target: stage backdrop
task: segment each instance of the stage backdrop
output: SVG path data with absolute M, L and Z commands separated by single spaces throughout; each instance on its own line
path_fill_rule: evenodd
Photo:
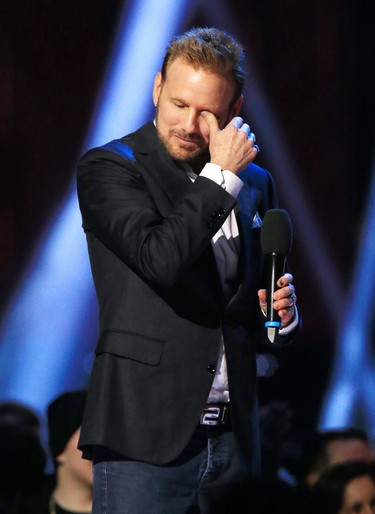
M 0 340 L 0 400 L 13 399 L 27 403 L 43 415 L 47 403 L 61 391 L 86 386 L 95 342 L 97 312 L 74 189 L 74 176 L 77 159 L 87 147 L 122 135 L 152 118 L 151 86 L 167 42 L 173 34 L 194 26 L 216 26 L 235 34 L 247 50 L 248 76 L 243 113 L 258 138 L 261 152 L 256 162 L 274 173 L 282 207 L 289 211 L 294 224 L 294 241 L 290 258 L 304 327 L 295 345 L 282 351 L 259 349 L 261 403 L 285 398 L 294 410 L 295 429 L 305 431 L 320 423 L 328 425 L 360 423 L 369 428 L 375 424 L 364 421 L 371 410 L 373 343 L 374 236 L 373 227 L 374 108 L 373 1 L 336 0 L 307 2 L 267 0 L 178 1 L 63 0 L 2 0 L 0 8 L 1 41 L 0 112 L 1 181 L 0 194 L 0 304 L 2 316 Z M 332 410 L 331 386 L 338 394 L 340 408 Z M 348 382 L 341 398 L 336 378 Z

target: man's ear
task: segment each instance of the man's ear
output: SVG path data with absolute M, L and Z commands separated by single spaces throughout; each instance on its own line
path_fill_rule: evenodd
M 231 119 L 236 116 L 238 116 L 241 110 L 243 102 L 243 95 L 240 95 L 235 102 L 232 107 L 230 118 Z
M 162 87 L 162 76 L 160 70 L 156 75 L 154 80 L 153 95 L 153 100 L 155 107 L 158 103 L 158 102 Z

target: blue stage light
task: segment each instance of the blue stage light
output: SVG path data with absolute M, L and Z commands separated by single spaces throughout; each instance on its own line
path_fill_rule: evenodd
M 372 182 L 367 202 L 367 211 L 351 285 L 346 306 L 344 301 L 344 314 L 340 330 L 337 340 L 335 362 L 330 384 L 322 410 L 320 428 L 333 428 L 343 426 L 361 426 L 366 429 L 372 439 L 375 440 L 375 410 L 374 406 L 375 390 L 375 356 L 373 344 L 374 332 L 375 260 L 375 164 L 374 166 Z
M 7 309 L 1 326 L 0 339 L 0 400 L 14 400 L 28 405 L 43 416 L 48 403 L 61 392 L 86 386 L 96 337 L 97 325 L 96 303 L 75 188 L 73 185 L 61 210 L 53 219 Z M 82 150 L 105 143 L 134 129 L 152 117 L 152 88 L 154 76 L 159 67 L 167 45 L 172 36 L 179 30 L 188 2 L 184 0 L 138 0 L 126 4 L 119 21 L 113 53 L 110 59 L 92 124 Z

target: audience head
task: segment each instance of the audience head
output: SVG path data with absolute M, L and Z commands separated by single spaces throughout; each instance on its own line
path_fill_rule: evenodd
M 346 428 L 344 429 L 336 430 L 318 431 L 309 439 L 302 452 L 300 467 L 301 467 L 301 480 L 310 486 L 313 486 L 323 472 L 334 465 L 343 462 L 359 460 L 366 461 L 374 461 L 374 454 L 366 432 L 364 430 L 356 428 Z
M 76 479 L 88 483 L 92 482 L 92 463 L 82 459 L 82 454 L 77 447 L 82 421 L 86 395 L 86 391 L 71 391 L 58 396 L 49 406 L 47 411 L 49 434 L 49 445 L 51 454 L 54 460 L 55 466 L 58 472 L 64 471 L 64 473 L 68 473 Z
M 326 470 L 321 476 L 313 488 L 315 511 L 318 514 L 375 514 L 375 466 L 374 462 L 356 460 L 337 464 Z
M 0 404 L 0 499 L 3 505 L 13 501 L 16 496 L 30 491 L 39 484 L 42 479 L 46 462 L 46 456 L 40 438 L 40 421 L 37 415 L 28 407 L 14 402 L 5 402 Z
M 49 444 L 50 451 L 56 465 L 58 465 L 58 456 L 62 453 L 72 436 L 81 426 L 86 395 L 85 391 L 71 391 L 58 396 L 48 407 L 47 414 L 48 422 Z

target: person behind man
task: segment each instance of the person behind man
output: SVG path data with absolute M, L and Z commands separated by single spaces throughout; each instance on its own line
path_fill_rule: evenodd
M 368 434 L 365 430 L 354 427 L 349 427 L 341 429 L 317 431 L 313 433 L 311 437 L 307 440 L 303 448 L 300 461 L 300 482 L 312 487 L 326 470 L 336 464 L 348 461 L 354 461 L 358 460 L 367 461 L 375 461 L 375 455 L 369 440 Z
M 81 514 L 92 513 L 92 462 L 82 459 L 82 453 L 77 447 L 86 396 L 86 391 L 70 391 L 58 396 L 47 408 L 49 443 L 49 449 L 54 462 L 55 474 L 46 476 L 43 484 L 31 494 L 22 496 L 10 514 L 66 514 L 70 513 Z
M 267 342 L 265 328 L 266 290 L 261 286 L 262 258 L 260 247 L 260 227 L 266 211 L 278 206 L 271 174 L 252 163 L 259 151 L 249 126 L 239 115 L 243 100 L 244 72 L 244 50 L 232 36 L 213 28 L 196 28 L 172 39 L 160 70 L 155 77 L 153 95 L 156 112 L 155 120 L 128 135 L 86 153 L 80 160 L 77 175 L 78 196 L 100 310 L 99 335 L 79 445 L 86 457 L 94 460 L 93 514 L 108 512 L 112 514 L 212 512 L 214 500 L 229 485 L 259 474 L 259 448 L 256 403 L 256 343 Z M 281 317 L 282 326 L 275 344 L 280 346 L 289 343 L 298 330 L 299 320 L 292 274 L 287 273 L 279 278 L 273 306 Z
M 46 463 L 46 455 L 41 441 L 40 430 L 40 419 L 34 411 L 25 405 L 14 402 L 1 402 L 0 407 L 0 514 L 7 514 L 11 508 L 21 495 L 28 494 L 41 484 Z
M 312 489 L 313 494 L 311 498 L 313 507 L 313 514 L 375 514 L 375 463 L 370 461 L 356 460 L 340 462 L 325 470 L 314 485 Z

